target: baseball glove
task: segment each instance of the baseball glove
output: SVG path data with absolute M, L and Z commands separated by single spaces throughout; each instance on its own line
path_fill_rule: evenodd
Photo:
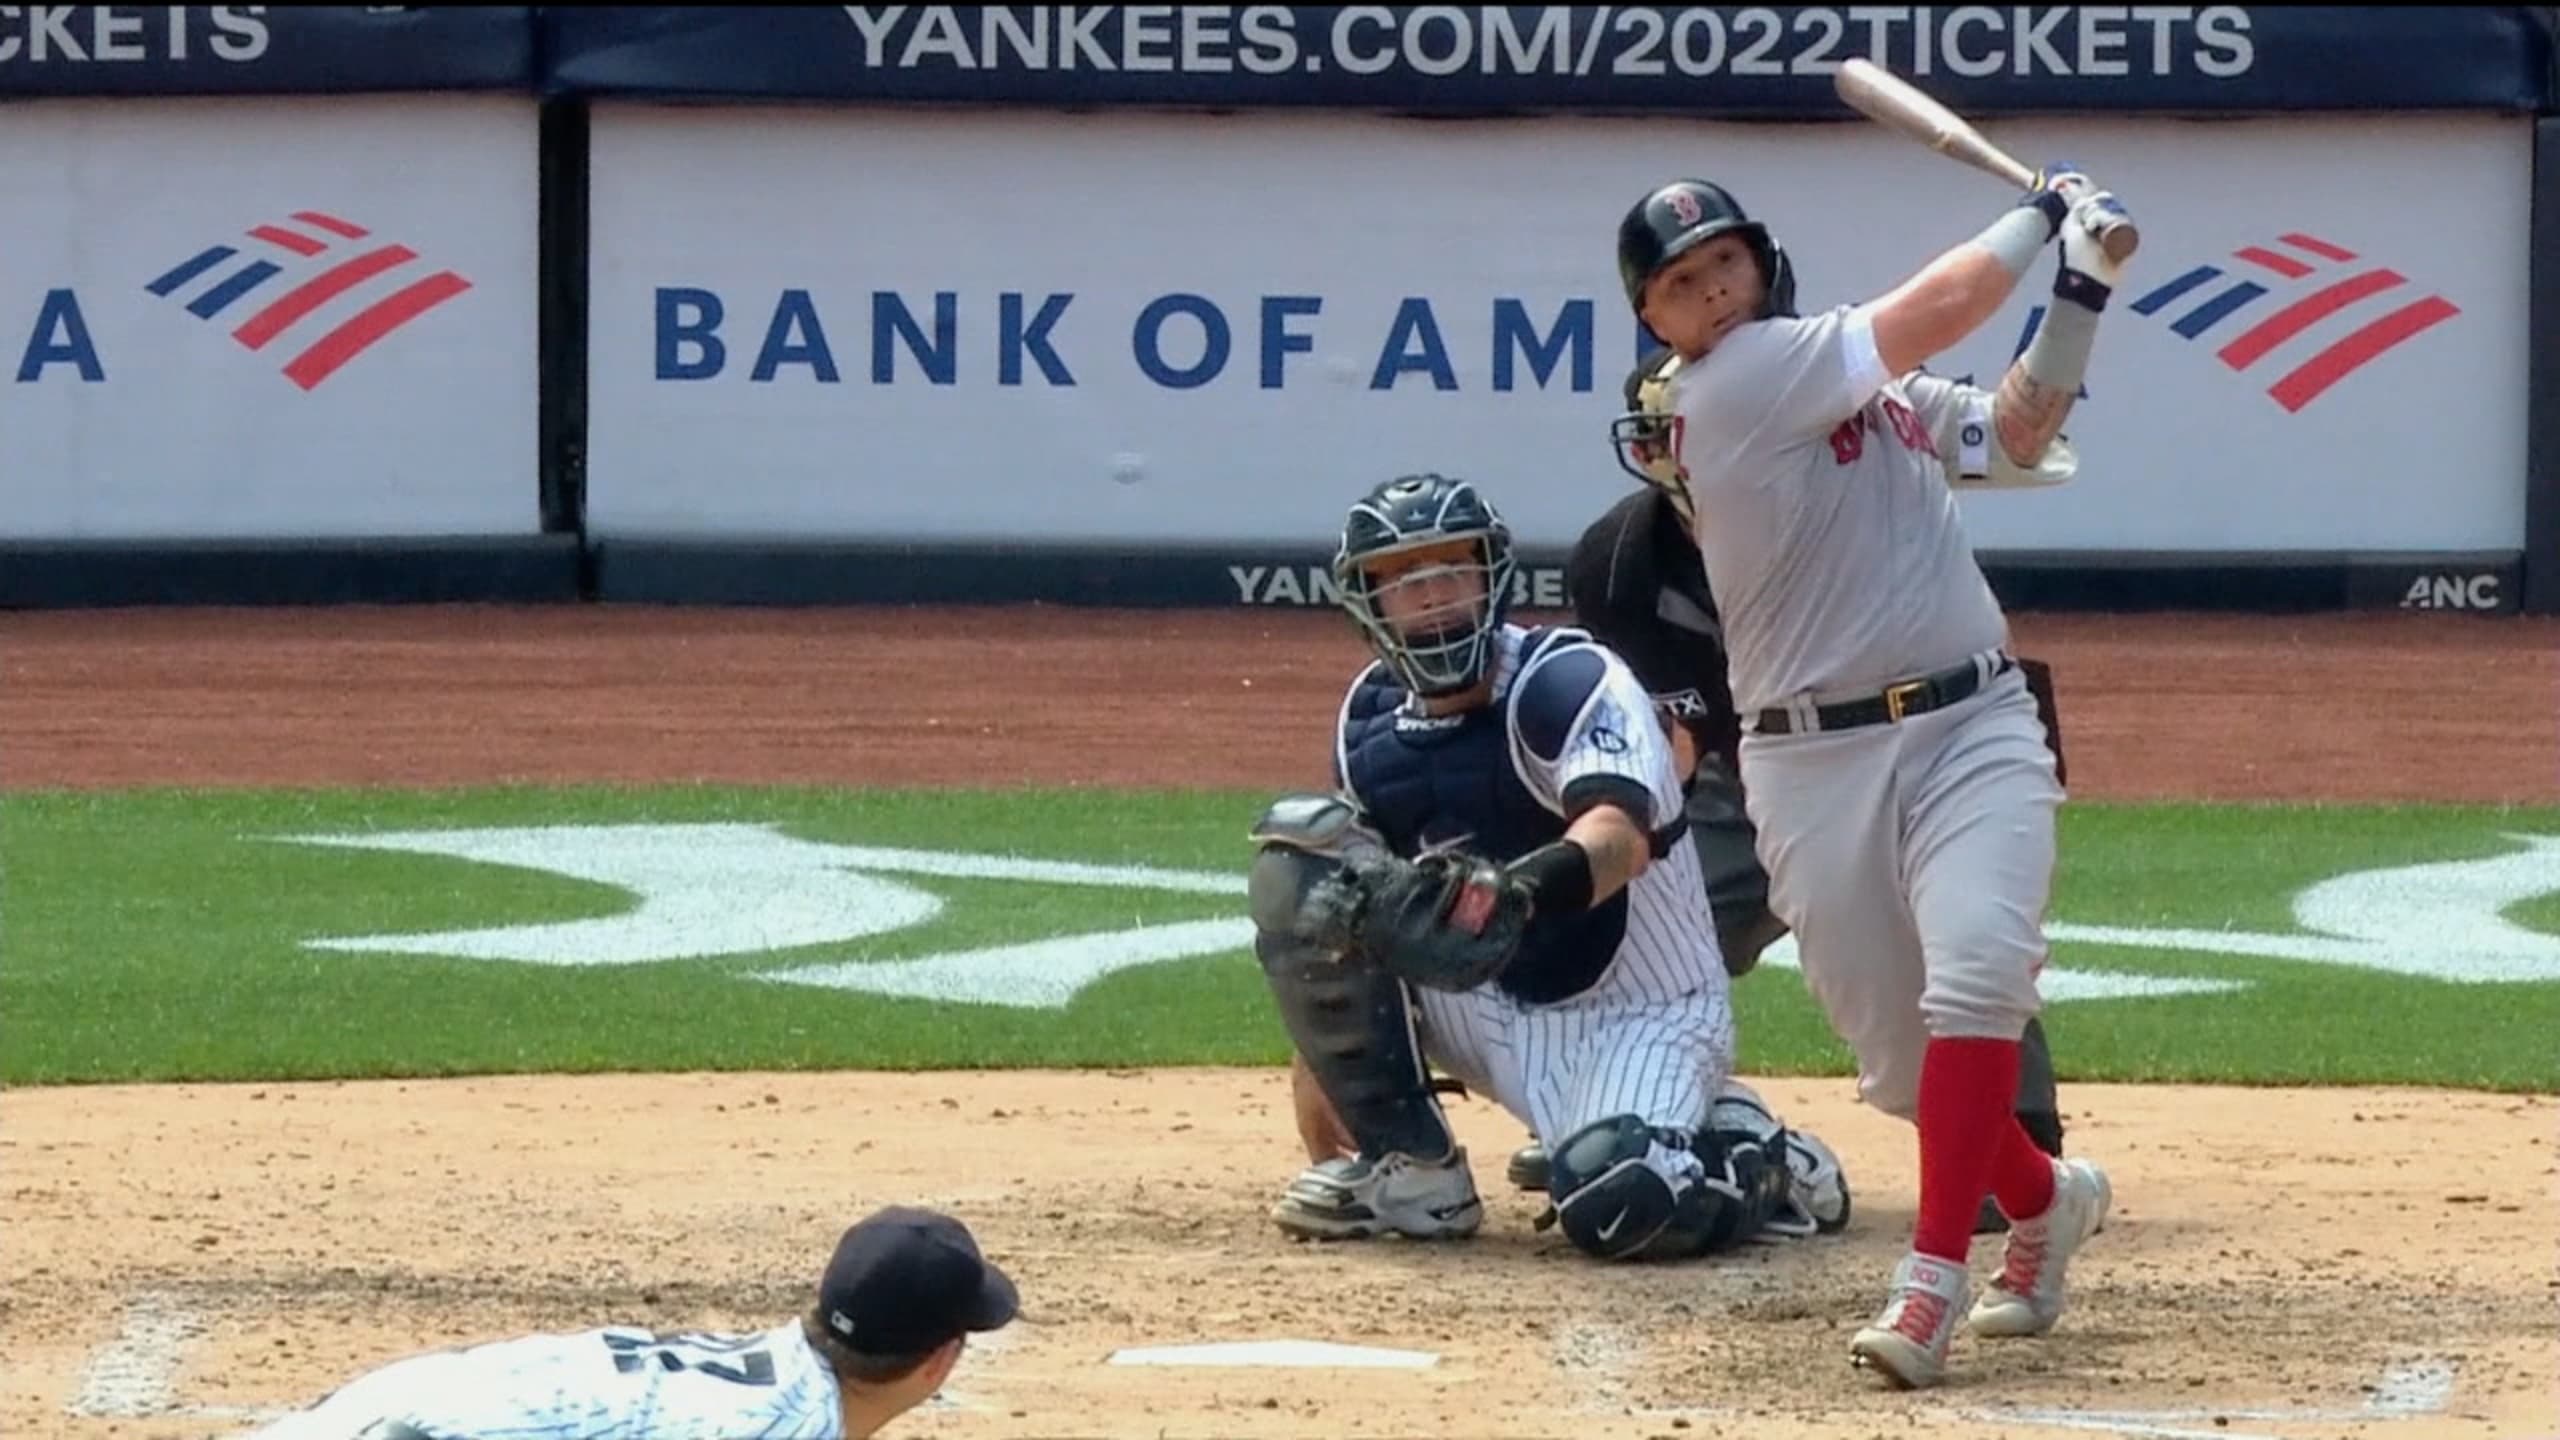
M 1362 868 L 1359 875 L 1360 905 L 1350 925 L 1359 952 L 1383 969 L 1421 986 L 1456 992 L 1470 991 L 1500 975 L 1515 955 L 1531 917 L 1534 896 L 1529 886 L 1497 864 L 1456 851 L 1435 851 L 1414 860 L 1384 859 Z

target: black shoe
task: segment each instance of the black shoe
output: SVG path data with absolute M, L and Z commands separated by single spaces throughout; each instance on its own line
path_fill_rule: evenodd
M 2004 1233 L 2009 1227 L 2009 1223 L 1994 1198 L 1986 1197 L 1980 1207 L 1973 1233 L 1977 1235 L 1983 1235 Z
M 1548 1155 L 1540 1144 L 1533 1143 L 1515 1152 L 1509 1159 L 1506 1178 L 1519 1190 L 1545 1194 L 1549 1189 L 1551 1175 Z

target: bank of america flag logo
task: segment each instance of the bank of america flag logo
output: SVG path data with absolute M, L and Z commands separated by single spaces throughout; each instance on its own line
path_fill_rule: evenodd
M 2235 373 L 2271 376 L 2265 393 L 2288 412 L 2297 413 L 2344 378 L 2421 333 L 2460 314 L 2459 308 L 2438 294 L 2413 295 L 2408 278 L 2387 267 L 2365 262 L 2355 251 L 2297 231 L 2232 252 L 2232 266 L 2199 265 L 2133 301 L 2133 312 L 2147 316 L 2175 308 L 2169 328 L 2186 341 L 2213 338 L 2218 360 Z M 2304 334 L 2334 316 L 2344 317 L 2312 338 Z
M 238 317 L 231 336 L 249 351 L 282 355 L 281 374 L 304 391 L 313 390 L 346 365 L 417 318 L 470 289 L 471 282 L 449 269 L 419 275 L 417 253 L 401 243 L 373 243 L 368 228 L 326 212 L 295 211 L 286 223 L 259 224 L 245 233 L 249 248 L 226 244 L 210 246 L 149 282 L 147 291 L 166 300 L 186 295 L 184 310 L 205 321 Z M 329 302 L 358 291 L 374 298 L 326 329 L 302 323 Z

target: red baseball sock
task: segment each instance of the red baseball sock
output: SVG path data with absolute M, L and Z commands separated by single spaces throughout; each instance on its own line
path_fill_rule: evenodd
M 1932 1038 L 1926 1045 L 1919 1088 L 1920 1202 L 1912 1249 L 1959 1265 L 1967 1261 L 1975 1222 L 1983 1196 L 1996 1190 L 2006 1214 L 2036 1216 L 2051 1204 L 2051 1164 L 2017 1121 L 2012 1109 L 2021 1065 L 2020 1043 L 1986 1038 Z

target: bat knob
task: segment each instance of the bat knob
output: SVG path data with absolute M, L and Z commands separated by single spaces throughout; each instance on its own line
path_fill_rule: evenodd
M 2129 260 L 2137 251 L 2140 241 L 2139 231 L 2132 221 L 2119 217 L 2111 217 L 2100 222 L 2095 228 L 2100 247 L 2111 261 L 2121 264 Z

